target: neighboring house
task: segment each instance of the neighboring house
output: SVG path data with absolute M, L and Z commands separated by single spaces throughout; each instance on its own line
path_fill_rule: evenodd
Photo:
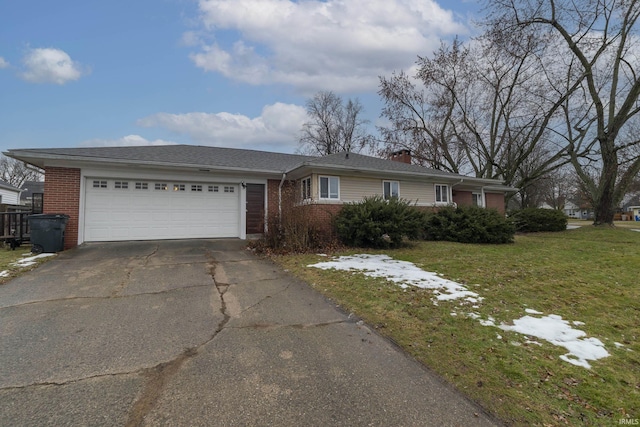
M 20 204 L 25 206 L 34 207 L 34 196 L 36 200 L 36 205 L 41 203 L 42 196 L 44 192 L 44 181 L 26 181 L 23 186 L 23 190 L 20 197 Z
M 107 241 L 234 237 L 244 239 L 247 235 L 263 233 L 267 214 L 277 214 L 281 208 L 284 188 L 294 189 L 298 197 L 297 208 L 308 210 L 309 217 L 325 223 L 346 203 L 359 201 L 366 196 L 398 197 L 413 201 L 419 206 L 434 207 L 452 204 L 469 205 L 475 204 L 504 212 L 505 192 L 516 191 L 496 180 L 472 178 L 411 165 L 409 151 L 396 152 L 395 161 L 348 153 L 317 157 L 237 149 L 182 145 L 163 146 L 31 149 L 11 149 L 4 154 L 45 170 L 45 188 L 44 213 L 64 213 L 70 216 L 65 235 L 65 249 L 84 242 Z
M 579 205 L 570 201 L 566 201 L 564 208 L 564 212 L 568 217 L 572 218 L 585 220 L 594 218 L 594 212 L 592 208 L 585 204 Z
M 632 221 L 640 221 L 640 206 L 628 206 L 627 211 Z
M 7 205 L 15 205 L 19 204 L 21 189 L 20 189 L 0 180 L 0 204 Z

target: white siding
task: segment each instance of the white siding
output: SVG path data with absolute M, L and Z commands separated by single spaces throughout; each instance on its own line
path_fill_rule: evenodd
M 19 193 L 14 191 L 9 190 L 0 188 L 1 203 L 4 204 L 15 205 L 19 204 Z

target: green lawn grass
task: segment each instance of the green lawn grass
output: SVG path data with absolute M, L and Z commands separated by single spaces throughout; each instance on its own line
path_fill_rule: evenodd
M 298 255 L 275 257 L 276 261 L 351 312 L 357 315 L 456 386 L 460 390 L 510 425 L 618 425 L 621 418 L 640 419 L 640 233 L 619 227 L 586 227 L 563 232 L 519 235 L 511 245 L 472 245 L 442 242 L 421 242 L 402 249 L 382 251 L 356 250 L 335 255 L 362 253 L 384 253 L 394 258 L 412 262 L 425 270 L 437 272 L 464 285 L 485 298 L 478 308 L 461 306 L 459 301 L 433 303 L 431 291 L 411 288 L 405 290 L 382 279 L 368 278 L 362 274 L 310 268 L 306 265 L 328 260 L 319 255 Z M 538 339 L 542 345 L 527 343 L 528 338 L 520 334 L 481 324 L 463 313 L 474 312 L 507 324 L 525 315 L 526 307 L 585 324 L 575 327 L 602 341 L 611 356 L 591 362 L 591 369 L 575 366 L 559 359 L 567 350 Z
M 11 250 L 0 245 L 0 272 L 5 271 L 9 273 L 7 277 L 0 277 L 0 285 L 5 283 L 18 275 L 23 271 L 31 269 L 33 267 L 19 267 L 14 264 L 16 261 L 27 256 L 31 256 L 30 248 L 26 246 L 16 248 L 15 250 Z M 50 258 L 43 258 L 36 261 L 40 263 Z

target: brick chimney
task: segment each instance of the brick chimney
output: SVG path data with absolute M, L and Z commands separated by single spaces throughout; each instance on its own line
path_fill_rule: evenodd
M 408 164 L 411 164 L 412 160 L 411 158 L 411 154 L 410 150 L 404 149 L 397 151 L 391 153 L 389 159 L 393 161 L 396 161 Z

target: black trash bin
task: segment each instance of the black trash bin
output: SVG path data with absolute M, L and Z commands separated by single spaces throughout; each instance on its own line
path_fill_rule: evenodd
M 42 253 L 54 253 L 64 250 L 64 234 L 67 223 L 69 219 L 69 215 L 59 214 L 40 214 L 28 216 L 30 231 L 30 239 L 32 246 L 32 252 L 37 254 Z

